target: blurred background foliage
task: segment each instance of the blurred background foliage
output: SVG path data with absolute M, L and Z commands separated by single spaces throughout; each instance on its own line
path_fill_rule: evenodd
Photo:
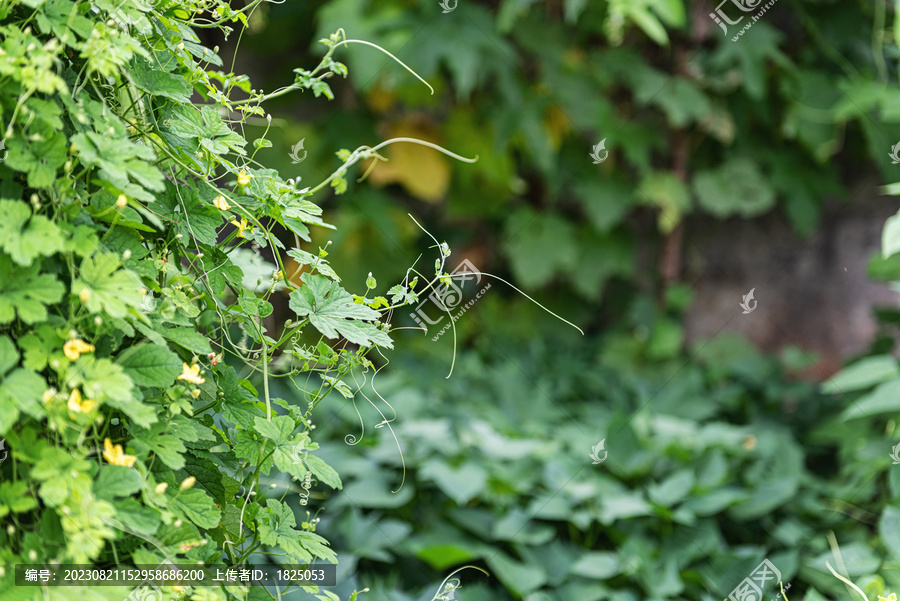
M 893 351 L 897 312 L 881 310 L 884 327 L 868 354 L 823 388 L 790 377 L 812 361 L 800 348 L 767 357 L 733 335 L 686 345 L 681 318 L 692 299 L 690 283 L 679 278 L 692 233 L 714 221 L 782 214 L 802 239 L 815 234 L 824 203 L 853 203 L 848 191 L 862 181 L 893 182 L 888 150 L 900 137 L 896 6 L 884 1 L 780 0 L 735 43 L 708 16 L 715 4 L 677 0 L 460 0 L 453 11 L 443 14 L 437 0 L 333 0 L 262 5 L 240 43 L 256 84 L 272 89 L 290 80 L 297 65 L 314 64 L 321 51 L 315 42 L 338 29 L 391 51 L 433 86 L 434 94 L 385 55 L 357 44 L 344 50 L 350 77 L 331 81 L 337 99 L 327 105 L 309 98 L 271 103 L 273 147 L 259 157 L 286 176 L 314 183 L 339 165 L 335 140 L 348 149 L 394 137 L 418 137 L 479 161 L 466 165 L 420 145 L 393 144 L 384 151 L 389 162 L 362 166 L 346 194 L 322 200 L 326 221 L 336 224 L 329 259 L 359 289 L 370 269 L 386 291 L 432 242 L 406 214 L 453 248 L 449 267 L 465 257 L 479 269 L 506 278 L 588 332 L 585 338 L 498 283 L 457 324 L 455 374 L 446 380 L 454 338 L 408 331 L 375 382 L 353 401 L 334 401 L 316 420 L 332 441 L 322 452 L 345 480 L 345 491 L 322 502 L 320 531 L 341 551 L 340 595 L 368 585 L 367 599 L 430 599 L 445 576 L 463 564 L 482 566 L 492 577 L 465 571 L 457 600 L 614 601 L 723 598 L 767 556 L 780 570 L 791 599 L 814 601 L 851 594 L 825 568 L 826 559 L 872 596 L 900 588 L 900 477 L 889 456 L 897 394 L 884 391 L 858 415 L 846 409 L 872 396 L 898 374 Z M 889 280 L 900 274 L 896 255 L 875 260 L 873 274 Z M 593 466 L 587 451 L 606 436 L 607 462 Z M 610 156 L 596 165 L 588 153 L 602 139 Z M 308 157 L 292 164 L 289 150 L 302 139 Z M 417 327 L 406 314 L 395 316 L 395 326 Z M 305 249 L 325 245 L 329 238 L 318 234 Z M 417 267 L 430 274 L 431 253 Z

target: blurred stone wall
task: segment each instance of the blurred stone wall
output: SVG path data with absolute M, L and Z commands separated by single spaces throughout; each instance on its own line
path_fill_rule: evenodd
M 764 351 L 776 351 L 790 344 L 821 353 L 819 364 L 804 373 L 809 378 L 824 379 L 838 370 L 843 359 L 867 349 L 876 331 L 872 308 L 879 305 L 900 306 L 900 296 L 884 284 L 871 281 L 866 274 L 871 255 L 880 252 L 882 228 L 886 219 L 897 212 L 900 202 L 894 197 L 881 195 L 877 186 L 869 181 L 850 191 L 851 201 L 843 204 L 827 203 L 820 221 L 811 235 L 804 239 L 797 235 L 783 213 L 777 212 L 764 218 L 747 221 L 736 219 L 724 222 L 702 219 L 688 221 L 683 244 L 684 269 L 681 279 L 694 290 L 694 302 L 686 318 L 686 334 L 689 342 L 710 337 L 725 331 L 739 331 Z M 743 296 L 753 288 L 757 307 L 746 315 L 739 305 Z

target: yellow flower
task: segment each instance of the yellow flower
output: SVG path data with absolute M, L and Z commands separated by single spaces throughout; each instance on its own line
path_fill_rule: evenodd
M 198 385 L 204 383 L 205 379 L 199 376 L 200 367 L 199 364 L 195 364 L 189 367 L 187 363 L 183 363 L 183 370 L 182 374 L 178 376 L 178 380 L 184 380 Z
M 240 185 L 245 186 L 249 184 L 250 180 L 253 176 L 249 174 L 242 170 L 238 175 L 238 182 Z
M 69 410 L 75 413 L 90 413 L 96 405 L 96 401 L 89 399 L 82 400 L 82 395 L 78 389 L 74 389 L 70 395 L 68 402 L 68 406 Z
M 124 453 L 121 445 L 117 445 L 113 446 L 109 438 L 106 438 L 104 442 L 104 447 L 103 456 L 110 464 L 119 466 L 132 467 L 136 460 L 136 457 Z
M 244 231 L 248 226 L 246 219 L 242 218 L 240 222 L 233 220 L 230 223 L 236 226 L 238 229 L 237 237 L 241 238 L 245 238 Z
M 159 484 L 155 487 L 155 492 L 158 496 L 159 495 L 163 494 L 166 490 L 168 486 L 168 483 L 164 482 Z
M 127 197 L 123 194 L 121 194 L 117 197 L 116 206 L 119 208 L 124 208 L 128 205 L 128 201 Z
M 193 487 L 196 482 L 196 477 L 190 476 L 181 483 L 180 488 L 181 491 L 187 490 Z
M 229 206 L 225 199 L 222 195 L 218 195 L 213 201 L 214 206 L 220 210 L 224 211 L 230 209 L 230 204 Z
M 86 343 L 80 339 L 73 339 L 66 342 L 63 349 L 67 358 L 73 361 L 77 360 L 81 354 L 95 351 L 95 346 Z

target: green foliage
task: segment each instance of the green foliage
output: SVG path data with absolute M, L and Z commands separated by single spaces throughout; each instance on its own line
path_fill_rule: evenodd
M 13 563 L 240 563 L 265 557 L 278 562 L 338 561 L 308 515 L 299 524 L 293 508 L 311 486 L 318 497 L 343 486 L 340 476 L 321 458 L 311 437 L 313 409 L 332 391 L 354 396 L 345 380 L 355 368 L 372 369 L 367 353 L 375 347 L 393 347 L 385 315 L 389 302 L 351 295 L 325 259 L 295 247 L 289 253 L 307 266 L 299 281 L 285 269 L 282 238 L 310 241 L 308 226 L 328 228 L 311 196 L 330 183 L 343 190 L 345 169 L 375 152 L 367 147 L 342 154 L 347 164 L 316 188 L 299 188 L 253 158 L 271 144 L 263 134 L 251 147 L 242 133 L 251 119 L 272 123 L 262 103 L 298 89 L 334 98 L 325 78 L 348 73 L 331 55 L 348 41 L 338 33 L 322 40 L 328 52 L 314 71 L 299 70 L 295 83 L 269 94 L 253 89 L 245 76 L 223 71 L 223 60 L 197 37 L 197 28 L 215 29 L 227 36 L 262 4 L 256 0 L 237 10 L 218 0 L 173 2 L 58 0 L 15 0 L 0 5 L 0 116 L 6 148 L 0 168 L 0 341 L 0 437 L 6 447 L 0 463 L 0 564 L 0 598 L 123 599 L 130 591 L 114 587 L 14 589 Z M 241 587 L 182 590 L 164 586 L 162 597 L 209 601 L 268 597 Z M 295 316 L 288 328 L 265 320 L 285 289 Z M 273 378 L 292 383 L 286 401 L 269 394 Z M 335 596 L 308 586 L 306 591 L 329 601 Z M 441 260 L 429 288 L 444 275 Z
M 355 47 L 347 50 L 357 67 L 347 80 L 361 99 L 354 107 L 326 108 L 334 118 L 286 128 L 273 147 L 285 149 L 305 135 L 323 139 L 370 138 L 384 131 L 426 135 L 480 161 L 458 169 L 427 149 L 410 159 L 388 151 L 389 162 L 372 167 L 370 181 L 391 188 L 366 190 L 357 203 L 335 206 L 341 241 L 332 258 L 354 282 L 370 271 L 399 278 L 405 256 L 416 256 L 423 240 L 416 230 L 401 225 L 410 206 L 426 228 L 484 261 L 480 268 L 516 281 L 529 292 L 559 299 L 568 315 L 605 315 L 584 309 L 587 303 L 623 304 L 611 296 L 627 285 L 646 286 L 645 272 L 620 259 L 641 252 L 656 266 L 652 253 L 689 253 L 708 220 L 782 213 L 801 236 L 815 233 L 825 199 L 846 200 L 860 173 L 873 162 L 890 179 L 889 149 L 900 137 L 896 87 L 886 83 L 886 75 L 896 73 L 896 52 L 890 29 L 897 20 L 895 3 L 885 3 L 884 30 L 870 35 L 880 4 L 840 3 L 823 7 L 812 0 L 772 7 L 735 43 L 735 25 L 727 37 L 703 10 L 692 13 L 684 0 L 592 2 L 572 0 L 557 3 L 468 1 L 444 15 L 432 0 L 404 1 L 333 0 L 301 10 L 273 4 L 260 19 L 260 34 L 249 37 L 260 62 L 309 49 L 290 44 L 288 32 L 315 22 L 320 37 L 340 26 L 395 53 L 435 87 L 435 97 L 392 65 Z M 310 157 L 296 170 L 304 177 L 334 166 L 332 149 L 310 147 Z M 588 155 L 592 146 L 605 139 L 610 158 L 595 166 Z M 353 254 L 360 247 L 370 249 L 376 264 L 355 265 Z M 684 228 L 679 249 L 662 244 L 680 223 Z M 739 13 L 731 3 L 722 9 L 735 19 Z M 656 279 L 656 298 L 666 293 Z M 477 219 L 478 228 L 459 228 Z
M 900 583 L 891 568 L 896 546 L 898 484 L 885 443 L 865 438 L 879 427 L 842 420 L 843 399 L 817 393 L 814 385 L 789 380 L 789 352 L 780 358 L 762 356 L 737 336 L 699 342 L 686 352 L 653 350 L 652 338 L 639 342 L 632 332 L 642 320 L 633 315 L 590 345 L 532 341 L 525 349 L 514 340 L 496 338 L 460 355 L 452 380 L 439 384 L 444 365 L 410 355 L 391 364 L 395 373 L 380 380 L 377 389 L 400 417 L 360 441 L 368 460 L 360 461 L 357 449 L 327 445 L 325 459 L 339 469 L 352 502 L 329 500 L 320 528 L 335 533 L 335 548 L 359 559 L 359 575 L 345 586 L 373 583 L 373 599 L 387 599 L 381 588 L 399 586 L 390 599 L 423 599 L 448 570 L 468 563 L 486 568 L 492 577 L 462 576 L 462 599 L 477 601 L 504 599 L 722 599 L 766 557 L 775 564 L 792 591 L 834 598 L 844 593 L 825 565 L 837 557 L 825 535 L 833 531 L 845 569 L 856 579 L 882 583 L 868 593 L 897 589 Z M 359 425 L 354 409 L 345 407 L 324 433 L 338 440 Z M 872 540 L 869 522 L 834 517 L 857 509 L 880 515 L 881 542 Z M 850 378 L 857 383 L 881 381 L 889 374 L 882 360 Z M 391 481 L 397 494 L 389 501 L 374 492 L 372 482 Z M 609 457 L 594 466 L 588 452 L 602 438 Z M 650 323 L 663 323 L 668 316 L 652 311 Z M 372 419 L 373 407 L 359 407 L 364 420 Z M 393 436 L 403 442 L 402 462 Z

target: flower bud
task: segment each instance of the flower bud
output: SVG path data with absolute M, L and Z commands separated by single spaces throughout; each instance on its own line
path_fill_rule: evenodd
M 116 202 L 116 206 L 121 209 L 126 207 L 128 203 L 128 199 L 127 198 L 124 194 L 120 194 L 117 198 Z
M 193 487 L 196 481 L 196 477 L 190 476 L 181 483 L 180 488 L 181 491 L 187 490 Z
M 91 293 L 90 289 L 87 288 L 83 288 L 79 294 L 79 299 L 80 299 L 82 303 L 87 303 L 91 297 Z
M 168 486 L 168 483 L 164 482 L 162 483 L 161 483 L 156 486 L 154 491 L 156 495 L 162 495 L 166 490 Z

